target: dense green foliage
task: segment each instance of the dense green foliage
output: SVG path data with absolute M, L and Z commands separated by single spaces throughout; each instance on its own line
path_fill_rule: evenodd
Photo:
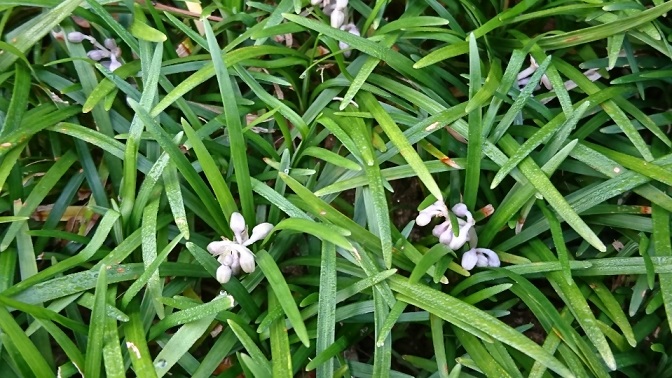
M 672 255 L 670 228 L 672 206 L 671 79 L 671 1 L 350 0 L 344 9 L 348 24 L 337 30 L 328 8 L 297 0 L 255 1 L 207 0 L 198 5 L 180 1 L 4 0 L 0 10 L 0 377 L 86 376 L 259 377 L 430 377 L 671 376 Z M 476 220 L 471 243 L 496 251 L 502 267 L 464 269 L 462 257 L 468 247 L 451 249 L 414 221 L 418 211 L 437 201 L 466 204 Z M 223 237 L 234 241 L 216 247 L 240 252 L 241 274 L 208 244 Z M 241 239 L 243 222 L 251 229 L 267 221 L 265 232 Z M 466 222 L 446 213 L 447 224 L 463 226 Z

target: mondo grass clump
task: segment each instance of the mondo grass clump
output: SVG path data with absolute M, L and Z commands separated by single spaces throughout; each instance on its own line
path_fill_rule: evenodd
M 296 0 L 250 1 L 0 0 L 0 377 L 441 377 L 672 377 L 672 251 L 670 229 L 672 206 L 672 36 L 672 1 Z

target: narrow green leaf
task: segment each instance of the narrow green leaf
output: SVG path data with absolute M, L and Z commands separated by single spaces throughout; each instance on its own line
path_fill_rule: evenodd
M 309 337 L 304 323 L 288 286 L 280 270 L 270 254 L 262 249 L 257 254 L 257 262 L 269 283 L 269 286 L 275 294 L 294 329 L 299 339 L 307 348 L 310 344 Z
M 153 363 L 156 369 L 156 375 L 159 377 L 166 375 L 172 368 L 208 330 L 216 314 L 208 314 L 201 318 L 187 323 L 180 327 L 172 336 L 155 358 Z M 216 298 L 212 301 L 220 300 L 223 304 L 225 309 L 233 306 L 233 297 L 229 296 L 222 299 Z
M 334 244 L 327 242 L 323 242 L 321 252 L 319 299 L 317 322 L 316 356 L 323 352 L 334 343 L 336 325 L 335 320 L 337 279 L 336 260 L 336 252 Z M 316 367 L 316 378 L 329 378 L 333 377 L 335 360 L 331 358 Z
M 538 190 L 565 222 L 567 222 L 574 230 L 599 251 L 606 251 L 606 247 L 588 225 L 582 220 L 571 206 L 553 185 L 545 174 L 541 171 L 531 158 L 525 158 L 520 164 L 526 171 L 526 176 L 531 184 Z M 511 136 L 507 134 L 500 140 L 500 144 L 505 152 L 512 154 L 521 147 Z
M 552 138 L 555 134 L 564 129 L 571 130 L 574 128 L 587 109 L 591 108 L 591 103 L 587 101 L 579 105 L 576 109 L 560 128 L 548 127 L 550 123 L 538 130 L 534 135 L 524 142 L 518 150 L 502 166 L 493 179 L 490 187 L 494 189 L 522 160 L 529 156 L 531 152 L 541 144 Z
M 450 323 L 480 337 L 476 332 L 480 331 L 518 350 L 543 364 L 563 377 L 570 377 L 574 375 L 562 363 L 524 335 L 516 331 L 490 315 L 444 293 L 429 288 L 421 284 L 413 284 L 400 277 L 391 277 L 389 281 L 393 290 L 404 296 L 403 300 L 426 310 L 440 317 Z
M 144 377 L 151 378 L 158 377 L 151 358 L 146 339 L 146 332 L 143 327 L 142 316 L 136 308 L 129 315 L 129 321 L 124 324 L 124 334 L 126 338 L 125 346 L 127 349 L 134 372 L 139 377 Z
M 23 53 L 27 52 L 31 47 L 41 40 L 64 19 L 70 16 L 74 10 L 78 7 L 82 0 L 66 0 L 59 3 L 54 3 L 55 7 L 30 19 L 9 33 L 5 37 L 12 41 L 11 45 L 19 51 Z M 0 73 L 6 70 L 20 57 L 12 53 L 0 54 Z
M 58 159 L 39 181 L 25 201 L 23 205 L 14 215 L 21 217 L 30 217 L 37 208 L 65 174 L 70 167 L 77 159 L 76 154 L 70 150 Z M 5 251 L 16 236 L 25 221 L 11 223 L 0 244 L 0 252 Z
M 243 215 L 247 222 L 251 224 L 254 219 L 254 203 L 252 194 L 249 167 L 247 161 L 247 149 L 242 130 L 241 117 L 239 113 L 234 94 L 235 84 L 230 78 L 225 61 L 225 56 L 219 47 L 208 19 L 200 19 L 204 26 L 216 75 L 225 115 L 226 125 L 230 140 L 231 158 L 234 168 Z M 233 201 L 230 193 L 225 197 L 220 197 L 216 190 L 221 207 L 235 207 L 233 203 L 221 203 L 225 200 Z M 230 219 L 231 211 L 225 211 L 226 219 Z M 220 174 L 220 181 L 223 181 Z M 212 183 L 212 178 L 208 177 Z
M 259 372 L 264 373 L 264 376 L 270 377 L 272 373 L 271 365 L 253 339 L 244 331 L 242 327 L 231 320 L 228 320 L 227 322 L 245 349 L 249 353 L 251 360 L 251 364 L 257 368 Z
M 95 292 L 94 307 L 91 316 L 91 324 L 89 331 L 87 342 L 86 356 L 84 370 L 87 377 L 97 377 L 101 376 L 102 349 L 104 342 L 104 336 L 106 320 L 107 273 L 107 267 L 101 266 L 98 271 L 98 278 Z
M 195 152 L 203 170 L 214 192 L 223 213 L 227 220 L 230 219 L 232 213 L 237 210 L 237 206 L 229 188 L 224 180 L 220 169 L 212 156 L 191 126 L 183 118 L 181 123 L 184 131 Z
M 392 143 L 396 146 L 399 152 L 413 169 L 432 195 L 436 198 L 443 198 L 441 191 L 424 164 L 402 132 L 390 116 L 370 93 L 360 93 L 358 102 L 365 108 L 370 111 L 389 138 Z
M 134 13 L 133 21 L 128 31 L 135 37 L 142 40 L 153 42 L 164 42 L 167 38 L 165 34 L 147 24 L 147 20 L 141 5 L 137 3 L 134 3 L 133 15 Z
M 272 376 L 276 377 L 293 378 L 291 352 L 289 346 L 289 341 L 284 319 L 280 318 L 271 323 L 270 330 L 271 354 Z M 280 306 L 279 302 L 272 291 L 268 291 L 269 303 L 269 308 Z

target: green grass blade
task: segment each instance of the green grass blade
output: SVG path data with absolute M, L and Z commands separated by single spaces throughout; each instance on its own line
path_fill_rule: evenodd
M 96 286 L 93 312 L 91 316 L 91 324 L 89 331 L 87 342 L 86 356 L 84 370 L 86 376 L 95 377 L 101 376 L 102 349 L 104 342 L 104 336 L 106 321 L 107 272 L 107 267 L 101 266 L 98 271 L 98 278 Z
M 316 356 L 323 352 L 334 343 L 336 325 L 335 320 L 337 279 L 336 260 L 336 252 L 334 244 L 325 241 L 322 243 L 320 273 L 319 306 L 317 320 L 317 325 Z M 333 377 L 335 360 L 331 358 L 316 366 L 316 378 L 328 378 Z
M 228 73 L 224 55 L 218 45 L 216 38 L 208 20 L 202 20 L 204 26 L 214 68 L 224 109 L 226 126 L 229 135 L 231 152 L 231 158 L 234 168 L 238 190 L 241 202 L 242 213 L 248 223 L 252 223 L 255 219 L 254 214 L 254 205 L 252 194 L 249 169 L 247 161 L 246 145 L 242 129 L 241 119 L 234 94 L 237 92 L 231 79 Z M 225 213 L 226 218 L 229 219 L 231 215 L 230 211 Z M 226 198 L 226 200 L 232 200 L 232 198 Z M 223 197 L 218 200 L 222 201 Z
M 399 152 L 413 169 L 432 195 L 436 198 L 443 198 L 441 191 L 424 164 L 402 132 L 390 116 L 370 93 L 360 93 L 358 96 L 358 101 L 363 107 L 371 112 L 392 142 L 397 148 Z
M 306 346 L 310 345 L 309 337 L 304 323 L 288 286 L 280 270 L 271 256 L 268 252 L 262 250 L 257 253 L 257 262 L 269 283 L 271 288 L 280 302 L 280 304 L 288 318 L 301 342 Z

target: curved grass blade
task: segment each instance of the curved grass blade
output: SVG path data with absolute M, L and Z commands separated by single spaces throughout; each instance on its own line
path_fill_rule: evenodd
M 389 138 L 392 143 L 396 146 L 399 152 L 413 169 L 432 195 L 436 198 L 444 198 L 438 186 L 424 164 L 422 160 L 415 151 L 406 137 L 396 124 L 389 114 L 383 109 L 374 96 L 367 92 L 360 92 L 358 96 L 360 105 L 370 111 Z
M 243 215 L 248 223 L 254 222 L 254 202 L 252 196 L 249 167 L 247 161 L 247 149 L 242 129 L 241 118 L 234 94 L 237 93 L 235 83 L 231 79 L 228 73 L 224 55 L 219 47 L 210 23 L 206 18 L 202 20 L 214 68 L 224 109 L 226 126 L 230 140 L 231 158 L 234 168 Z M 217 198 L 221 201 L 226 200 L 233 200 L 230 195 L 225 198 Z M 231 212 L 225 211 L 226 220 L 230 218 Z M 224 210 L 225 204 L 220 204 Z M 231 204 L 226 204 L 228 209 Z M 212 178 L 208 177 L 212 183 Z M 222 184 L 217 182 L 213 184 Z
M 293 327 L 299 339 L 306 347 L 310 346 L 309 336 L 295 301 L 287 284 L 280 270 L 271 256 L 268 252 L 262 250 L 257 253 L 257 263 L 268 281 L 271 288 L 280 302 L 280 304 Z
M 84 371 L 87 377 L 101 377 L 102 352 L 104 341 L 104 336 L 106 321 L 107 274 L 107 267 L 101 265 L 98 271 L 98 278 L 96 286 L 93 310 L 91 316 L 91 323 L 88 336 Z
M 478 335 L 476 332 L 480 331 L 518 350 L 543 364 L 563 377 L 573 377 L 571 371 L 553 356 L 522 334 L 511 328 L 495 318 L 480 310 L 446 294 L 420 284 L 413 284 L 400 277 L 391 277 L 389 280 L 391 288 L 403 296 L 403 300 L 424 309 L 461 328 L 470 333 Z

